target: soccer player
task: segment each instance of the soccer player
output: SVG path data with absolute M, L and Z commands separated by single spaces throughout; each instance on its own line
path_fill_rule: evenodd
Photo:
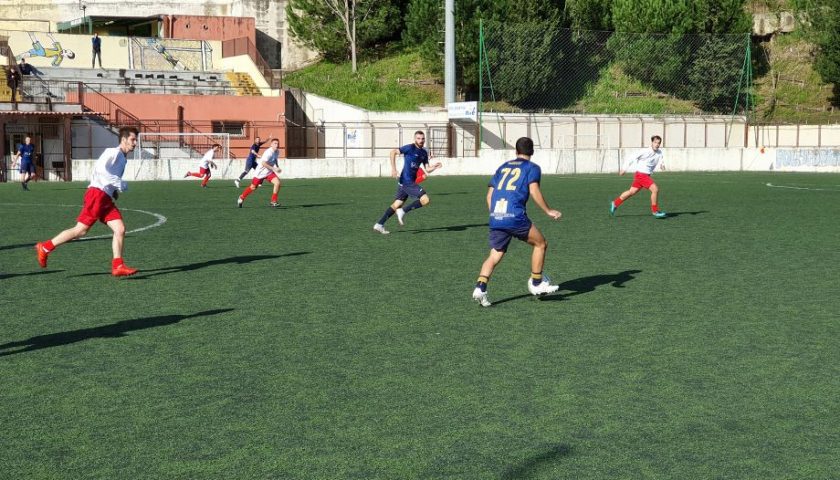
M 202 188 L 207 188 L 207 185 L 211 176 L 211 172 L 210 168 L 216 169 L 217 165 L 213 161 L 215 153 L 219 151 L 221 147 L 219 144 L 214 144 L 204 155 L 199 165 L 199 172 L 187 172 L 184 177 L 185 178 L 192 176 L 195 177 L 203 178 L 201 185 Z
M 278 167 L 279 145 L 279 140 L 273 139 L 269 148 L 263 154 L 260 160 L 259 165 L 250 185 L 246 188 L 238 198 L 237 203 L 238 207 L 242 208 L 245 199 L 252 193 L 266 180 L 270 181 L 273 185 L 273 191 L 270 204 L 271 207 L 279 207 L 278 198 L 278 193 L 281 185 L 278 175 L 283 171 Z
M 247 175 L 249 171 L 258 167 L 257 158 L 260 148 L 266 143 L 270 142 L 273 138 L 269 134 L 269 139 L 262 143 L 259 136 L 256 137 L 254 143 L 251 147 L 246 162 L 244 171 L 240 174 L 239 178 L 234 180 L 235 186 L 240 189 L 240 181 Z
M 35 147 L 32 143 L 31 135 L 27 135 L 24 140 L 24 144 L 20 145 L 14 157 L 13 163 L 20 162 L 19 171 L 21 175 L 21 185 L 24 191 L 29 191 L 28 183 L 34 175 L 35 169 L 33 158 Z
M 394 200 L 377 223 L 373 226 L 373 230 L 382 234 L 390 234 L 383 226 L 389 218 L 396 213 L 399 224 L 404 226 L 405 222 L 404 217 L 409 212 L 429 204 L 430 199 L 427 193 L 417 182 L 418 171 L 421 165 L 427 166 L 426 172 L 430 173 L 442 167 L 442 163 L 438 162 L 429 167 L 429 153 L 424 149 L 425 135 L 423 131 L 416 131 L 414 135 L 414 143 L 403 146 L 390 152 L 391 177 L 400 178 Z M 396 169 L 396 156 L 400 154 L 404 155 L 404 165 L 400 174 Z M 402 206 L 408 197 L 418 198 L 404 209 Z
M 651 213 L 655 218 L 665 218 L 668 214 L 659 210 L 658 201 L 658 186 L 652 179 L 651 175 L 658 165 L 664 170 L 663 154 L 660 148 L 662 138 L 655 134 L 651 139 L 651 146 L 627 157 L 618 175 L 624 175 L 629 168 L 635 168 L 635 174 L 631 187 L 610 203 L 610 214 L 614 216 L 617 209 L 624 201 L 633 196 L 641 189 L 650 189 Z
M 517 139 L 516 146 L 517 158 L 501 164 L 488 186 L 487 201 L 489 212 L 489 244 L 491 249 L 489 255 L 482 265 L 472 298 L 484 307 L 489 307 L 491 303 L 488 298 L 487 285 L 494 270 L 504 256 L 513 237 L 534 246 L 531 261 L 531 277 L 527 283 L 528 292 L 536 296 L 556 292 L 560 287 L 551 284 L 543 273 L 543 268 L 547 247 L 546 240 L 540 231 L 527 216 L 526 207 L 529 197 L 550 217 L 555 220 L 561 219 L 561 212 L 550 208 L 544 198 L 540 190 L 541 168 L 529 160 L 534 152 L 533 140 L 527 137 Z
M 125 234 L 125 226 L 120 212 L 114 203 L 120 192 L 126 192 L 127 184 L 122 179 L 127 162 L 126 155 L 136 148 L 138 130 L 133 127 L 124 127 L 119 130 L 120 143 L 118 147 L 106 149 L 95 163 L 88 188 L 84 197 L 83 205 L 75 226 L 60 233 L 53 239 L 37 243 L 35 247 L 40 266 L 46 269 L 48 256 L 57 246 L 85 235 L 97 220 L 107 225 L 113 232 L 112 248 L 113 256 L 111 272 L 113 276 L 131 276 L 138 270 L 126 266 L 123 260 L 123 246 Z

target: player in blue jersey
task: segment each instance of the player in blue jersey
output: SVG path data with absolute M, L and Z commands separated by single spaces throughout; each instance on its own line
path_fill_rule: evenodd
M 24 143 L 20 145 L 14 157 L 13 162 L 14 163 L 20 162 L 19 171 L 21 178 L 21 185 L 24 190 L 29 190 L 28 183 L 33 177 L 35 172 L 34 157 L 34 152 L 35 148 L 30 135 L 26 135 Z
M 483 264 L 472 297 L 476 301 L 482 306 L 487 307 L 491 305 L 487 295 L 487 284 L 493 271 L 505 254 L 513 237 L 526 242 L 533 246 L 531 265 L 531 277 L 526 285 L 531 295 L 541 295 L 556 292 L 559 287 L 550 283 L 547 277 L 543 275 L 543 268 L 547 246 L 546 240 L 540 231 L 527 216 L 526 205 L 530 197 L 550 217 L 555 220 L 561 219 L 561 212 L 550 208 L 544 198 L 540 190 L 541 170 L 539 166 L 529 160 L 534 152 L 533 141 L 527 137 L 517 139 L 516 146 L 517 158 L 500 165 L 488 186 L 487 201 L 489 212 L 489 236 L 490 254 Z
M 268 140 L 261 142 L 261 138 L 257 136 L 249 151 L 244 170 L 237 179 L 234 180 L 234 183 L 237 188 L 240 188 L 240 181 L 247 175 L 250 170 L 255 169 L 259 166 L 257 160 L 259 151 L 264 144 L 269 142 L 273 139 L 270 134 Z
M 374 231 L 384 234 L 391 233 L 384 228 L 385 222 L 396 213 L 399 224 L 404 225 L 404 217 L 409 212 L 427 205 L 430 201 L 428 194 L 417 182 L 418 171 L 421 166 L 426 166 L 426 172 L 430 173 L 442 167 L 442 163 L 438 162 L 429 166 L 429 153 L 424 149 L 425 135 L 421 130 L 414 133 L 414 143 L 390 151 L 391 176 L 395 178 L 399 177 L 399 182 L 393 203 L 388 207 L 382 217 L 373 227 Z M 404 158 L 404 166 L 399 174 L 396 168 L 396 157 L 401 153 Z M 413 203 L 404 208 L 402 206 L 408 197 L 418 198 Z

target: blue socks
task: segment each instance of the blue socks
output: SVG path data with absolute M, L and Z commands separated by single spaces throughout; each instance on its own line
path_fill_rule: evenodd
M 383 215 L 378 222 L 378 224 L 383 225 L 384 225 L 389 218 L 394 215 L 395 211 L 394 209 L 389 206 L 386 210 Z

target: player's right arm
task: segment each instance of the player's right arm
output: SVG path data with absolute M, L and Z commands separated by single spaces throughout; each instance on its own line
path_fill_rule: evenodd
M 538 206 L 550 217 L 555 220 L 559 220 L 562 215 L 560 211 L 556 210 L 550 208 L 543 196 L 538 182 L 533 182 L 529 184 L 529 192 L 531 197 Z
M 400 150 L 395 148 L 390 153 L 391 176 L 395 178 L 398 177 L 398 173 L 396 167 L 396 156 L 400 154 Z

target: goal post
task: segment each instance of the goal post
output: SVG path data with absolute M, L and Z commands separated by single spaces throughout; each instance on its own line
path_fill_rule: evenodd
M 134 159 L 136 163 L 136 176 L 146 177 L 151 174 L 152 179 L 176 179 L 183 176 L 183 172 L 177 174 L 182 170 L 195 170 L 197 163 L 214 144 L 220 144 L 220 150 L 213 158 L 219 169 L 213 171 L 213 177 L 224 178 L 239 174 L 242 165 L 235 165 L 230 153 L 230 133 L 192 133 L 170 132 L 141 132 L 138 137 L 138 141 L 134 154 Z

